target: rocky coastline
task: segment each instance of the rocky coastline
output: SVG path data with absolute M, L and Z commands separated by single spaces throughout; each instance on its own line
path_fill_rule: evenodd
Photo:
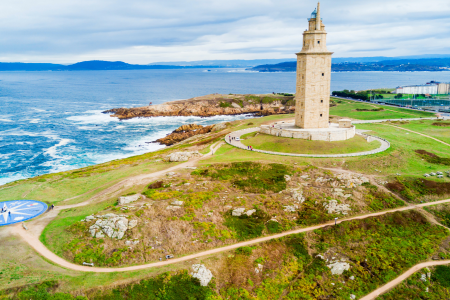
M 167 116 L 186 116 L 209 117 L 219 115 L 228 115 L 251 114 L 258 116 L 264 116 L 276 114 L 282 114 L 293 113 L 295 109 L 294 95 L 278 94 L 252 95 L 238 95 L 236 94 L 224 95 L 213 94 L 185 100 L 167 102 L 162 104 L 131 108 L 116 108 L 102 112 L 122 120 L 135 118 Z

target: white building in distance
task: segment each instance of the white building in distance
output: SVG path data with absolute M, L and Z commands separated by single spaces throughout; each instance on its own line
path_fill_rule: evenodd
M 397 87 L 395 91 L 396 94 L 428 94 L 432 95 L 441 94 L 450 94 L 450 83 L 443 83 L 432 81 L 423 85 L 415 85 L 409 86 Z

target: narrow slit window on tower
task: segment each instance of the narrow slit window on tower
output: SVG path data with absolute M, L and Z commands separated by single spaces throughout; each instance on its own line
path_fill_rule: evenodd
M 321 103 L 323 103 L 323 100 L 321 100 Z
M 318 44 L 320 44 L 320 41 L 318 41 Z
M 324 76 L 324 73 L 322 73 L 322 76 Z
M 322 117 L 322 114 L 320 114 L 320 117 Z

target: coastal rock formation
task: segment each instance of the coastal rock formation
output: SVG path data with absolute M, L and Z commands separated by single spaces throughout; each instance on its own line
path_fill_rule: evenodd
M 175 130 L 170 134 L 163 138 L 156 140 L 156 142 L 168 146 L 170 146 L 184 140 L 196 135 L 210 133 L 215 127 L 215 125 L 205 126 L 194 124 L 190 124 L 188 125 L 184 125 L 180 127 Z
M 169 102 L 162 104 L 133 108 L 118 108 L 109 110 L 104 112 L 123 120 L 141 117 L 174 116 L 190 116 L 209 117 L 219 115 L 253 114 L 265 116 L 275 114 L 292 113 L 295 109 L 294 97 L 275 94 L 267 95 L 209 95 L 185 100 Z

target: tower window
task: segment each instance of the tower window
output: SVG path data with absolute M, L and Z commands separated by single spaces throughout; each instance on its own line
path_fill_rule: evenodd
M 323 100 L 321 100 L 321 103 L 323 103 Z
M 320 41 L 318 41 L 318 44 L 320 44 Z
M 322 73 L 322 76 L 324 76 L 324 73 Z
M 322 117 L 322 114 L 320 114 L 320 117 Z

